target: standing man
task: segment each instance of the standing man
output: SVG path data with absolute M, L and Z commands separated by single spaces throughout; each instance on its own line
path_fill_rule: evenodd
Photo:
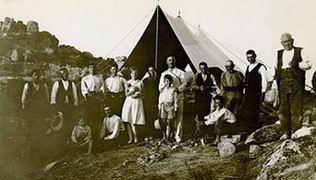
M 184 107 L 184 95 L 183 91 L 185 90 L 187 82 L 186 80 L 184 71 L 181 70 L 175 67 L 176 61 L 175 57 L 171 56 L 167 58 L 166 63 L 168 67 L 168 69 L 162 73 L 160 78 L 159 85 L 159 92 L 161 92 L 163 88 L 167 85 L 164 82 L 164 76 L 167 74 L 171 75 L 173 79 L 173 85 L 176 90 L 178 94 L 178 108 L 176 113 L 175 124 L 175 130 L 174 135 L 177 143 L 181 142 L 182 138 L 183 115 Z
M 290 138 L 295 131 L 301 127 L 301 122 L 303 110 L 303 105 L 305 82 L 305 71 L 311 69 L 312 65 L 310 59 L 306 55 L 304 49 L 293 45 L 294 41 L 290 33 L 285 33 L 281 35 L 281 43 L 284 49 L 278 51 L 277 57 L 276 76 L 277 83 L 280 90 L 280 100 L 279 117 L 283 131 L 284 133 L 280 139 L 283 140 Z
M 104 99 L 104 81 L 102 77 L 103 76 L 97 76 L 96 73 L 95 65 L 89 65 L 88 68 L 88 75 L 82 78 L 81 83 L 81 91 L 85 101 L 84 108 L 84 112 L 85 118 L 84 118 L 87 122 L 87 123 L 91 128 L 92 134 L 92 138 L 93 140 L 97 140 L 99 130 L 100 130 L 102 122 L 101 112 L 102 110 L 102 103 Z
M 197 74 L 195 78 L 195 83 L 197 87 L 197 89 L 195 95 L 195 102 L 197 111 L 197 115 L 199 120 L 203 120 L 205 116 L 209 114 L 210 112 L 210 106 L 212 98 L 212 94 L 217 94 L 219 90 L 219 89 L 216 83 L 215 77 L 208 72 L 208 68 L 207 63 L 203 62 L 202 61 L 199 65 L 200 73 Z
M 259 116 L 260 105 L 264 98 L 265 92 L 267 88 L 267 82 L 266 68 L 263 64 L 258 62 L 256 59 L 257 56 L 254 50 L 248 50 L 246 53 L 247 59 L 250 63 L 247 67 L 245 75 L 245 92 L 243 101 L 239 112 L 238 113 L 238 119 L 246 122 L 248 131 L 251 132 L 255 131 L 260 125 L 258 120 Z
M 158 80 L 156 71 L 154 67 L 150 66 L 147 71 L 148 78 L 147 76 L 143 81 L 145 98 L 144 99 L 144 107 L 146 123 L 145 127 L 146 135 L 148 138 L 155 136 L 155 130 L 153 124 L 154 124 L 154 120 L 157 119 L 158 110 L 157 106 L 152 106 L 158 104 L 158 96 L 159 94 L 158 89 L 158 85 L 159 81 Z
M 75 83 L 69 80 L 68 79 L 69 73 L 67 69 L 62 67 L 59 71 L 61 76 L 61 80 L 56 81 L 53 85 L 51 95 L 51 100 L 50 102 L 53 107 L 53 109 L 57 111 L 61 111 L 64 115 L 65 120 L 66 119 L 64 128 L 63 128 L 67 134 L 69 131 L 69 135 L 65 136 L 67 137 L 69 136 L 71 132 L 71 128 L 74 126 L 72 117 L 73 117 L 74 108 L 78 106 L 78 98 L 77 89 Z
M 25 120 L 27 137 L 29 137 L 32 145 L 39 144 L 43 142 L 43 138 L 46 130 L 45 123 L 45 119 L 49 111 L 49 94 L 48 89 L 46 83 L 41 80 L 41 71 L 38 69 L 36 69 L 31 72 L 32 79 L 30 82 L 26 82 L 23 89 L 21 101 L 22 104 L 23 116 Z
M 112 110 L 114 114 L 121 114 L 122 109 L 125 98 L 125 92 L 127 84 L 125 79 L 124 78 L 117 75 L 118 69 L 118 68 L 117 64 L 113 64 L 110 69 L 110 77 L 108 77 L 105 81 L 105 87 L 106 95 L 108 103 Z
M 222 74 L 221 79 L 221 90 L 222 95 L 224 98 L 224 107 L 225 107 L 231 111 L 236 115 L 241 103 L 243 95 L 243 85 L 244 77 L 243 73 L 234 69 L 235 66 L 233 61 L 231 60 L 227 60 L 225 64 L 226 71 Z

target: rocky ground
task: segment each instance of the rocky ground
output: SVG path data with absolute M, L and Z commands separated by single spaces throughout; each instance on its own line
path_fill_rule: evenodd
M 1 119 L 1 134 L 0 162 L 1 179 L 256 179 L 260 180 L 271 179 L 316 179 L 316 133 L 315 129 L 316 117 L 316 110 L 314 107 L 315 95 L 310 93 L 306 100 L 305 109 L 304 124 L 309 125 L 299 132 L 295 140 L 282 141 L 278 140 L 280 134 L 278 125 L 273 125 L 267 126 L 255 132 L 246 139 L 242 139 L 240 143 L 234 145 L 236 152 L 227 157 L 220 156 L 219 147 L 210 145 L 210 139 L 205 147 L 198 143 L 191 143 L 189 130 L 191 127 L 186 126 L 185 131 L 185 140 L 180 146 L 173 143 L 167 144 L 158 144 L 158 140 L 153 140 L 133 145 L 125 145 L 113 150 L 95 154 L 85 155 L 72 149 L 54 144 L 58 138 L 48 135 L 38 148 L 30 146 L 30 145 L 23 135 L 23 122 L 17 117 L 6 118 L 6 122 Z M 12 102 L 11 107 L 18 102 L 18 100 Z
M 92 155 L 77 155 L 68 157 L 58 160 L 50 170 L 40 172 L 26 176 L 31 179 L 261 179 L 315 179 L 315 170 L 316 166 L 315 161 L 316 154 L 315 149 L 316 145 L 315 136 L 309 136 L 294 141 L 290 140 L 283 142 L 278 141 L 262 145 L 263 148 L 258 156 L 250 158 L 247 149 L 238 152 L 229 157 L 220 157 L 217 147 L 211 146 L 191 146 L 190 143 L 184 143 L 177 147 L 173 144 L 156 147 L 156 155 L 150 150 L 150 146 L 156 141 L 145 143 L 145 145 L 124 147 L 120 149 Z M 147 161 L 144 161 L 144 156 L 148 156 Z M 154 160 L 148 160 L 151 156 Z

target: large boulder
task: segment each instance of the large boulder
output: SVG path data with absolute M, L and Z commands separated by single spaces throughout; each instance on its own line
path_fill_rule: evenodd
M 277 124 L 273 124 L 271 125 L 265 126 L 259 129 L 254 132 L 247 138 L 245 143 L 249 145 L 254 144 L 262 144 L 268 142 L 274 141 L 279 139 L 282 136 L 281 125 Z
M 28 21 L 27 24 L 27 30 L 26 28 L 27 33 L 35 33 L 39 31 L 39 27 L 37 22 L 33 21 Z
M 236 148 L 232 143 L 225 141 L 226 142 L 222 142 L 218 144 L 218 148 L 220 156 L 223 157 L 228 157 L 234 154 L 236 150 Z
M 5 33 L 10 31 L 11 28 L 15 22 L 13 19 L 14 18 L 5 17 L 5 18 L 2 25 L 1 29 L 1 33 Z
M 262 147 L 259 145 L 250 145 L 249 148 L 249 158 L 253 158 L 252 159 L 257 157 L 261 154 L 262 150 Z
M 315 133 L 316 130 L 315 127 L 309 127 L 303 126 L 303 127 L 299 129 L 296 131 L 295 132 L 292 136 L 293 139 L 296 139 L 307 136 L 311 136 L 314 132 Z

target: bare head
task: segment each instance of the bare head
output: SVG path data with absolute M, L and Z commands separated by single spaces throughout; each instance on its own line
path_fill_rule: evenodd
M 83 127 L 84 125 L 85 127 L 85 122 L 83 117 L 80 117 L 78 121 L 78 125 Z
M 256 62 L 256 58 L 257 56 L 254 50 L 250 49 L 252 50 L 248 50 L 246 53 L 247 59 L 248 60 L 250 64 L 252 64 Z
M 131 79 L 136 80 L 138 76 L 138 70 L 134 67 L 130 67 L 130 73 Z
M 118 66 L 116 64 L 112 64 L 114 65 L 111 65 L 110 72 L 111 76 L 116 76 L 118 71 Z
M 214 107 L 217 109 L 221 109 L 223 107 L 224 97 L 220 95 L 216 95 L 214 98 Z
M 104 108 L 105 116 L 107 117 L 111 117 L 112 115 L 112 114 L 111 110 L 109 106 L 105 106 Z
M 60 72 L 61 77 L 63 80 L 67 80 L 68 78 L 69 73 L 67 69 L 65 68 L 61 68 L 59 72 Z
M 148 71 L 147 69 L 149 76 L 156 76 L 156 72 L 154 67 L 152 66 L 148 67 Z
M 199 63 L 199 68 L 201 72 L 201 73 L 206 74 L 207 72 L 207 70 L 208 66 L 206 62 L 203 62 Z
M 231 60 L 227 60 L 225 63 L 225 67 L 228 72 L 233 72 L 235 65 L 233 61 Z
M 293 39 L 291 34 L 287 33 L 285 33 L 281 35 L 281 43 L 285 50 L 289 50 L 293 49 L 294 39 Z
M 171 75 L 170 74 L 166 74 L 164 77 L 164 83 L 168 86 L 166 87 L 170 87 L 173 82 L 173 79 Z
M 89 74 L 95 75 L 96 71 L 96 66 L 94 64 L 90 64 L 88 67 L 88 70 Z
M 166 61 L 166 63 L 168 66 L 168 68 L 175 68 L 176 60 L 174 56 L 169 56 Z

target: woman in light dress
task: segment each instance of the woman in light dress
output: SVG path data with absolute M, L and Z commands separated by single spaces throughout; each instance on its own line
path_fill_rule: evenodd
M 143 108 L 142 94 L 143 86 L 142 82 L 138 79 L 137 78 L 137 71 L 135 68 L 131 67 L 130 69 L 130 73 L 131 79 L 127 81 L 126 98 L 123 106 L 122 113 L 122 121 L 127 123 L 126 124 L 129 139 L 128 143 L 136 143 L 138 142 L 137 131 L 137 126 L 140 125 L 145 125 L 144 106 Z

